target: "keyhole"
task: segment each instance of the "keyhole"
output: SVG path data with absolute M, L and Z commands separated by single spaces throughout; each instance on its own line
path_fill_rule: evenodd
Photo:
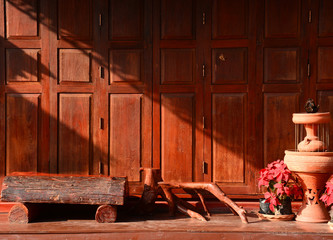
M 220 60 L 222 61 L 226 61 L 226 59 L 224 55 L 223 56 L 223 52 L 219 57 Z

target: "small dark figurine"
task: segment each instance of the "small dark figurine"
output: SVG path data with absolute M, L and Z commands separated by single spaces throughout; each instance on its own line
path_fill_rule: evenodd
M 313 99 L 309 98 L 306 102 L 305 106 L 304 106 L 307 113 L 314 113 L 318 112 L 319 108 L 319 105 L 316 105 Z

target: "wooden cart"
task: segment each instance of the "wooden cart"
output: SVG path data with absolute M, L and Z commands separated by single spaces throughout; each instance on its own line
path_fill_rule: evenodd
M 127 193 L 127 179 L 123 177 L 91 176 L 80 176 L 41 174 L 16 173 L 5 177 L 3 182 L 1 196 L 1 201 L 8 202 L 17 202 L 22 203 L 13 206 L 9 213 L 9 221 L 19 223 L 28 223 L 33 219 L 35 211 L 39 204 L 48 203 L 55 204 L 80 204 L 99 205 L 96 212 L 95 217 L 96 221 L 100 223 L 108 223 L 115 222 L 117 215 L 117 205 L 123 205 L 125 197 Z

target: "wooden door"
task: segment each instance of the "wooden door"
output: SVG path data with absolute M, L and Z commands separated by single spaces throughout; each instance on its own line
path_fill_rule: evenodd
M 311 69 L 310 80 L 310 86 L 309 93 L 312 98 L 317 99 L 320 106 L 320 112 L 328 111 L 331 112 L 331 117 L 333 112 L 333 72 L 332 68 L 333 60 L 333 17 L 331 13 L 333 9 L 333 5 L 331 1 L 323 0 L 319 1 L 313 1 L 311 6 L 312 16 L 312 20 L 309 24 L 311 27 L 309 55 L 310 71 Z M 330 140 L 331 138 L 329 149 L 332 151 L 333 144 L 332 143 L 333 134 L 332 119 L 330 125 Z
M 202 42 L 197 27 L 200 19 L 197 1 L 185 0 L 162 0 L 153 2 L 153 11 L 154 15 L 153 22 L 153 29 L 154 33 L 153 40 L 154 51 L 153 61 L 153 167 L 161 168 L 163 181 L 198 181 L 203 179 L 201 168 L 202 164 L 202 81 L 201 75 L 202 69 L 198 64 L 202 61 L 202 56 L 200 50 Z
M 207 73 L 204 79 L 204 115 L 207 121 L 204 131 L 205 140 L 204 149 L 204 161 L 208 166 L 204 180 L 217 182 L 229 194 L 242 194 L 255 192 L 254 186 L 255 174 L 259 167 L 256 151 L 256 124 L 255 120 L 258 116 L 255 105 L 257 98 L 256 94 L 257 88 L 255 76 L 255 59 L 256 49 L 255 34 L 256 30 L 255 19 L 255 5 L 246 0 L 229 1 L 225 0 L 214 0 L 203 10 L 207 17 L 206 23 L 201 25 L 205 29 L 204 63 L 207 67 Z
M 48 111 L 49 107 L 48 86 L 49 77 L 48 62 L 48 31 L 45 21 L 41 16 L 48 7 L 47 1 L 32 0 L 27 2 L 23 0 L 17 0 L 13 1 L 1 0 L 0 5 L 0 104 L 0 130 L 1 134 L 0 147 L 0 175 L 5 175 L 17 171 L 48 171 L 48 154 L 49 150 L 48 141 L 48 128 L 49 120 Z

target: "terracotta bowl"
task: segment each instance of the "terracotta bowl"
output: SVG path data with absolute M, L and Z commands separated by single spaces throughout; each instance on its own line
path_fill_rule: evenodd
M 290 170 L 293 171 L 298 172 L 321 173 L 332 173 L 333 171 L 333 152 L 298 152 L 290 150 L 286 150 L 285 153 L 284 161 L 287 165 Z
M 330 114 L 329 112 L 326 112 L 322 113 L 294 113 L 293 116 L 292 121 L 296 124 L 318 124 L 329 123 L 330 121 Z

